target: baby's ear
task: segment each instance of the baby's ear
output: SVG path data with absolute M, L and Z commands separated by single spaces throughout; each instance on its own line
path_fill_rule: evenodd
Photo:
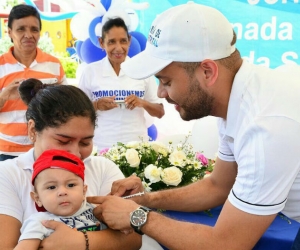
M 30 195 L 32 199 L 37 205 L 41 207 L 42 205 L 42 203 L 40 202 L 38 194 L 35 192 L 31 191 L 30 194 Z
M 87 190 L 88 186 L 86 185 L 84 185 L 83 188 L 83 194 L 85 197 Z

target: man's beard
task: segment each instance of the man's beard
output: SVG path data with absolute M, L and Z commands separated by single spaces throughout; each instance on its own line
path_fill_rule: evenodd
M 180 115 L 183 120 L 188 121 L 195 119 L 199 119 L 210 115 L 212 111 L 214 98 L 211 96 L 200 87 L 200 83 L 195 79 L 189 83 L 190 88 L 189 89 L 189 95 L 184 102 L 180 106 Z

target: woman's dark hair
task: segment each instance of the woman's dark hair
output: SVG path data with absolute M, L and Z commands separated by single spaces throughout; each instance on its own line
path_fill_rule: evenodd
M 116 27 L 122 27 L 126 32 L 129 39 L 130 37 L 127 26 L 122 18 L 116 17 L 118 18 L 108 19 L 102 27 L 102 38 L 104 41 L 106 33 L 108 33 L 111 28 Z
M 15 19 L 19 19 L 30 16 L 33 16 L 37 18 L 39 22 L 40 27 L 40 31 L 42 29 L 42 25 L 40 15 L 36 8 L 32 6 L 24 4 L 20 4 L 18 5 L 17 5 L 12 8 L 8 17 L 8 24 L 7 24 L 9 28 L 12 28 L 12 23 Z
M 80 89 L 74 86 L 70 85 L 44 84 L 39 80 L 31 78 L 22 82 L 18 89 L 22 100 L 28 107 L 26 114 L 27 122 L 32 118 L 35 122 L 35 128 L 38 133 L 49 127 L 57 127 L 68 122 L 71 118 L 81 116 L 90 118 L 92 124 L 95 126 L 96 122 L 96 113 L 92 103 L 85 93 Z

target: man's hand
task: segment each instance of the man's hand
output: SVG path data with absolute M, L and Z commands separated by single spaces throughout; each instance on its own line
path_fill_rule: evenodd
M 100 221 L 104 221 L 109 227 L 116 230 L 120 230 L 125 233 L 133 231 L 130 225 L 130 213 L 140 206 L 133 201 L 114 196 L 96 196 L 94 197 L 87 197 L 87 201 L 94 204 L 98 204 L 98 206 L 94 208 L 94 214 Z
M 140 178 L 135 175 L 133 175 L 124 179 L 118 180 L 113 182 L 111 190 L 111 195 L 120 196 L 125 196 L 145 191 Z

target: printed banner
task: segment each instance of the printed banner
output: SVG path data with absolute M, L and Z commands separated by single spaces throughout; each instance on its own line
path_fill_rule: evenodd
M 242 57 L 246 58 L 252 63 L 274 68 L 284 64 L 300 64 L 300 7 L 299 0 L 217 0 L 195 0 L 194 2 L 216 8 L 224 14 L 232 24 L 237 36 L 238 40 L 236 45 L 241 53 Z M 156 15 L 173 6 L 188 2 L 184 0 L 159 0 L 148 0 L 150 7 L 144 10 L 139 13 L 140 23 L 138 30 L 147 37 L 150 26 Z M 197 46 L 197 40 L 194 45 Z

